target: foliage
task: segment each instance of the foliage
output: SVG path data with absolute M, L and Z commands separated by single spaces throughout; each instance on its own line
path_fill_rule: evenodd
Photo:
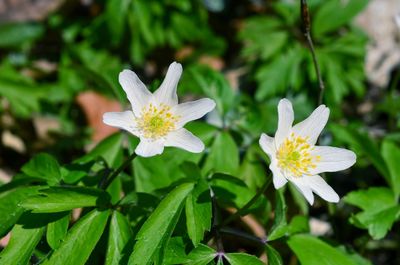
M 261 100 L 277 95 L 281 95 L 288 87 L 297 92 L 306 87 L 308 83 L 317 83 L 312 59 L 307 47 L 307 41 L 303 35 L 301 29 L 295 25 L 301 25 L 301 17 L 298 11 L 299 1 L 277 1 L 272 4 L 273 15 L 269 16 L 260 16 L 247 19 L 239 35 L 240 39 L 245 42 L 242 55 L 255 72 L 254 77 L 258 84 L 256 99 Z M 368 0 L 349 1 L 345 3 L 338 0 L 329 1 L 309 0 L 312 20 L 312 35 L 317 41 L 315 47 L 318 60 L 320 64 L 323 78 L 326 82 L 328 102 L 333 104 L 341 101 L 343 97 L 352 92 L 361 97 L 365 91 L 364 85 L 363 60 L 365 54 L 366 38 L 360 31 L 348 24 L 353 17 L 368 4 Z
M 321 136 L 320 145 L 346 146 L 357 154 L 357 163 L 352 169 L 339 173 L 328 173 L 325 177 L 343 199 L 335 206 L 318 199 L 311 208 L 293 185 L 277 190 L 267 185 L 272 178 L 268 165 L 270 161 L 260 148 L 258 142 L 261 133 L 274 134 L 277 122 L 276 107 L 280 97 L 290 97 L 296 111 L 296 119 L 302 120 L 313 110 L 318 99 L 317 80 L 311 55 L 302 32 L 299 1 L 189 1 L 100 0 L 96 1 L 66 1 L 63 7 L 40 22 L 11 22 L 0 24 L 0 162 L 1 174 L 12 172 L 10 182 L 0 179 L 0 238 L 10 233 L 9 243 L 0 245 L 0 264 L 262 264 L 268 260 L 268 264 L 395 264 L 400 258 L 396 248 L 399 244 L 400 148 L 399 71 L 395 72 L 390 89 L 377 91 L 365 81 L 363 67 L 367 37 L 351 21 L 368 4 L 367 0 L 339 1 L 309 0 L 312 36 L 326 89 L 324 103 L 332 110 L 328 128 Z M 128 109 L 129 105 L 118 81 L 118 75 L 123 69 L 132 68 L 151 90 L 157 88 L 168 64 L 174 60 L 182 62 L 185 68 L 177 90 L 183 100 L 206 96 L 218 103 L 216 109 L 203 120 L 189 123 L 185 127 L 202 140 L 207 148 L 198 154 L 167 147 L 162 155 L 147 158 L 131 156 L 139 140 L 124 132 L 116 132 L 94 144 L 92 136 L 98 130 L 77 98 L 91 90 Z M 41 118 L 54 119 L 59 126 L 42 137 L 35 123 Z M 14 149 L 3 139 L 10 133 L 21 141 L 24 150 Z M 316 218 L 328 225 L 329 231 L 321 235 L 315 234 L 313 222 Z M 130 163 L 111 183 L 106 182 L 125 161 Z M 255 197 L 251 206 L 245 205 Z

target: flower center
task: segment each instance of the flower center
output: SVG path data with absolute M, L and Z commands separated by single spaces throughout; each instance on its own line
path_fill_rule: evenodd
M 143 108 L 140 117 L 136 119 L 137 125 L 142 135 L 146 138 L 153 139 L 157 139 L 166 136 L 170 132 L 175 129 L 175 125 L 179 117 L 172 114 L 170 111 L 171 108 L 167 105 L 161 104 L 158 107 L 152 104 L 147 105 L 149 106 Z
M 282 170 L 287 172 L 291 175 L 295 177 L 300 177 L 303 175 L 310 175 L 309 170 L 316 168 L 316 162 L 319 162 L 321 158 L 320 156 L 312 156 L 311 151 L 315 148 L 310 146 L 307 142 L 307 138 L 299 137 L 295 137 L 293 132 L 290 137 L 286 138 L 277 151 L 276 156 L 278 161 L 278 165 Z

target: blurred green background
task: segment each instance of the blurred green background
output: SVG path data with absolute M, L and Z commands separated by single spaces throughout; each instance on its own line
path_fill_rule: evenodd
M 1 182 L 6 182 L 36 153 L 45 151 L 55 156 L 62 163 L 67 163 L 81 156 L 97 142 L 114 131 L 101 123 L 101 115 L 107 111 L 129 108 L 124 94 L 118 83 L 118 73 L 127 68 L 134 70 L 153 91 L 159 85 L 169 64 L 174 60 L 182 63 L 185 71 L 177 89 L 182 99 L 187 100 L 204 95 L 217 101 L 217 110 L 206 120 L 218 128 L 230 131 L 234 139 L 234 151 L 239 152 L 241 176 L 251 171 L 252 179 L 244 179 L 250 187 L 256 188 L 262 185 L 264 167 L 249 165 L 256 153 L 254 143 L 262 132 L 273 134 L 277 123 L 276 105 L 280 98 L 287 97 L 294 103 L 296 121 L 303 120 L 317 105 L 319 89 L 310 51 L 302 31 L 299 1 L 283 0 L 266 1 L 258 0 L 187 0 L 183 1 L 163 0 L 154 1 L 142 0 L 70 0 L 40 0 L 34 1 L 2 0 L 0 4 L 0 155 Z M 324 102 L 331 110 L 330 123 L 320 141 L 322 145 L 346 146 L 357 153 L 358 161 L 351 174 L 336 174 L 328 180 L 341 196 L 351 191 L 376 186 L 390 187 L 394 204 L 398 203 L 400 171 L 398 164 L 400 157 L 400 88 L 399 49 L 400 25 L 396 25 L 394 16 L 386 12 L 387 24 L 374 11 L 379 1 L 357 0 L 309 0 L 311 31 L 326 90 Z M 353 215 L 357 208 L 368 211 L 364 206 L 348 198 L 348 204 L 340 206 L 340 212 L 329 222 L 338 229 L 333 237 L 337 241 L 347 243 L 376 264 L 396 264 L 400 263 L 398 224 L 391 225 L 400 217 L 394 215 L 385 232 L 368 231 L 373 238 L 383 240 L 371 240 L 365 230 L 374 225 Z M 309 215 L 327 219 L 318 204 Z M 400 12 L 400 8 L 386 7 L 387 11 Z M 308 208 L 302 205 L 303 212 L 308 212 Z M 375 31 L 388 34 L 374 35 Z M 384 199 L 379 207 L 386 205 Z

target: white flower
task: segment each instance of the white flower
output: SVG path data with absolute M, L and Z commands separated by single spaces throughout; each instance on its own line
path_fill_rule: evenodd
M 339 202 L 339 197 L 337 194 L 318 174 L 325 172 L 331 172 L 343 170 L 348 168 L 354 164 L 356 160 L 356 155 L 351 151 L 344 149 L 334 147 L 322 146 L 315 146 L 317 139 L 327 122 L 329 115 L 329 110 L 325 105 L 321 105 L 305 120 L 293 126 L 294 116 L 292 105 L 290 101 L 286 99 L 282 99 L 279 103 L 278 108 L 278 127 L 274 138 L 264 134 L 261 135 L 259 143 L 264 152 L 269 156 L 271 162 L 269 167 L 273 174 L 273 182 L 276 189 L 278 189 L 285 185 L 290 180 L 300 192 L 304 195 L 308 202 L 312 205 L 314 201 L 313 191 L 328 202 Z
M 181 148 L 191 152 L 198 153 L 204 151 L 204 145 L 202 141 L 183 127 L 187 122 L 198 119 L 215 108 L 215 103 L 213 100 L 206 98 L 190 102 L 179 104 L 176 90 L 178 82 L 182 73 L 182 67 L 180 63 L 173 62 L 169 67 L 166 77 L 159 88 L 152 94 L 133 71 L 127 70 L 122 71 L 119 76 L 119 81 L 126 94 L 132 106 L 132 110 L 121 112 L 108 112 L 103 115 L 103 122 L 108 125 L 116 127 L 127 131 L 140 138 L 140 142 L 135 151 L 139 156 L 148 157 L 163 153 L 164 146 L 171 146 Z

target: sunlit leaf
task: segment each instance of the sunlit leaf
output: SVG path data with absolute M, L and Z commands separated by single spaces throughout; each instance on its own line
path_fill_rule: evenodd
M 59 247 L 43 264 L 47 265 L 58 264 L 66 264 L 83 265 L 89 257 L 102 234 L 109 216 L 109 211 L 103 211 L 93 210 L 82 218 L 72 227 Z
M 71 210 L 77 208 L 99 206 L 97 207 L 102 207 L 106 206 L 110 199 L 108 194 L 101 190 L 92 188 L 80 187 L 54 187 L 52 188 L 40 190 L 39 194 L 31 197 L 25 200 L 21 203 L 21 206 L 32 211 L 34 213 L 42 213 L 61 212 Z
M 19 187 L 0 193 L 0 212 L 2 216 L 0 219 L 0 237 L 4 236 L 8 231 L 17 221 L 21 215 L 24 211 L 24 208 L 21 207 L 20 203 L 30 196 L 37 194 L 39 190 L 45 188 L 38 186 L 31 187 Z
M 350 221 L 355 225 L 363 228 L 367 228 L 370 235 L 375 239 L 380 239 L 384 237 L 392 226 L 395 220 L 400 217 L 400 207 L 398 204 L 394 194 L 389 188 L 383 187 L 374 187 L 367 190 L 360 190 L 351 192 L 344 197 L 345 202 L 356 206 L 362 209 L 363 211 L 351 217 Z
M 128 242 L 133 236 L 129 223 L 126 217 L 122 214 L 117 211 L 114 211 L 111 218 L 107 252 L 105 265 L 116 265 L 120 264 L 124 254 L 123 252 L 125 247 L 127 246 Z
M 165 245 L 171 235 L 180 215 L 182 209 L 186 198 L 193 188 L 193 184 L 186 183 L 181 185 L 176 188 L 166 196 L 142 226 L 136 237 L 137 241 L 135 245 L 134 250 L 129 259 L 129 264 L 151 264 L 153 260 L 157 255 L 162 261 L 164 249 L 160 248 Z
M 266 244 L 266 251 L 268 259 L 268 265 L 283 265 L 283 261 L 281 256 L 280 256 L 279 252 L 274 249 L 270 244 Z
M 279 238 L 285 235 L 287 231 L 286 225 L 287 225 L 286 217 L 286 213 L 287 207 L 285 202 L 284 193 L 282 189 L 281 189 L 276 192 L 276 203 L 274 215 L 274 222 L 270 232 L 268 236 L 268 240 L 271 241 Z
M 58 183 L 61 179 L 61 175 L 60 166 L 55 158 L 50 155 L 45 153 L 42 153 L 35 156 L 27 163 L 23 166 L 21 170 L 27 175 L 33 177 L 44 180 L 50 185 L 54 185 Z
M 185 208 L 186 212 L 186 223 L 189 237 L 190 237 L 194 245 L 197 246 L 201 241 L 204 237 L 205 231 L 209 231 L 211 227 L 212 208 L 210 190 L 208 185 L 206 181 L 201 178 L 196 185 L 193 190 L 188 196 L 186 200 Z
M 335 30 L 339 27 L 347 23 L 363 9 L 369 2 L 368 0 L 354 0 L 345 2 L 338 0 L 331 0 L 322 6 L 316 13 L 312 23 L 313 27 L 313 33 L 316 35 L 320 35 L 330 31 Z
M 239 151 L 237 146 L 234 140 L 230 134 L 226 132 L 222 132 L 218 134 L 211 148 L 210 153 L 208 157 L 204 166 L 203 171 L 205 173 L 209 171 L 229 174 L 236 175 L 239 167 Z
M 54 221 L 48 224 L 46 232 L 46 238 L 49 245 L 52 249 L 57 249 L 67 233 L 68 228 L 69 226 L 70 216 L 70 212 L 67 212 L 57 220 Z
M 215 258 L 217 254 L 215 250 L 205 245 L 201 244 L 200 245 L 190 252 L 188 256 L 188 260 L 190 260 L 185 264 L 190 265 L 200 265 L 207 264 Z
M 382 143 L 382 145 L 381 150 L 383 158 L 385 161 L 387 165 L 390 175 L 391 182 L 390 183 L 394 192 L 397 198 L 400 194 L 400 162 L 399 164 L 400 158 L 400 147 L 395 144 L 394 142 L 387 140 Z
M 349 256 L 338 250 L 328 244 L 317 238 L 310 235 L 305 235 L 299 234 L 293 236 L 289 238 L 288 243 L 289 247 L 293 250 L 302 265 L 331 265 L 334 260 L 334 264 L 349 265 L 357 265 Z
M 24 225 L 20 224 L 15 225 L 11 232 L 11 237 L 10 241 L 7 246 L 0 254 L 0 264 L 28 264 L 33 251 L 40 240 L 45 230 L 45 227 L 29 228 L 24 228 Z
M 234 265 L 245 265 L 249 264 L 260 265 L 265 265 L 263 262 L 256 257 L 255 256 L 244 253 L 227 253 L 229 254 L 225 254 L 225 258 L 228 260 L 229 264 Z

